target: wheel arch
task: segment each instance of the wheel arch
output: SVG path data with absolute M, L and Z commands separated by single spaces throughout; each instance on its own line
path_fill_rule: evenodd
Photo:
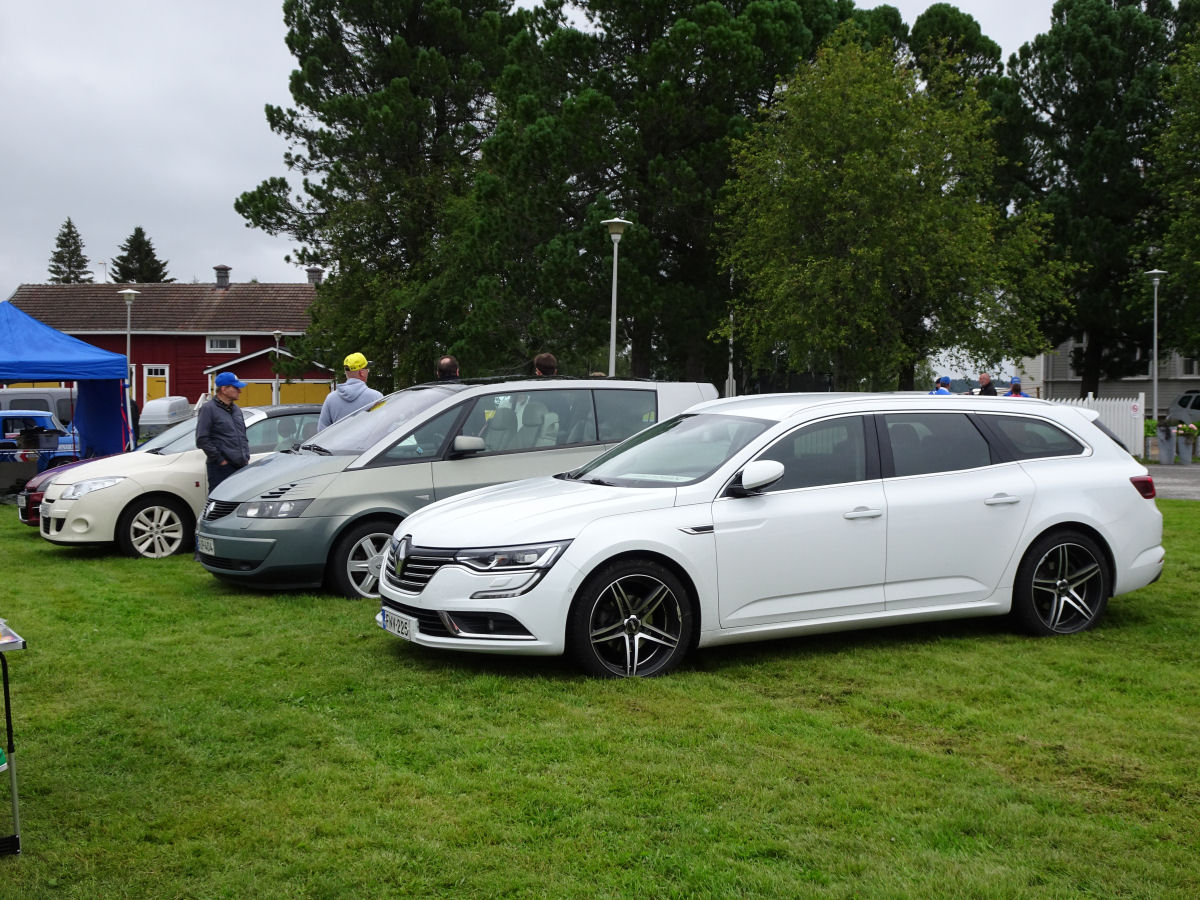
M 669 555 L 651 549 L 629 549 L 608 556 L 598 561 L 586 572 L 581 572 L 577 585 L 571 598 L 572 605 L 592 576 L 606 566 L 616 563 L 634 560 L 646 560 L 655 562 L 667 569 L 677 578 L 688 592 L 693 608 L 693 632 L 691 636 L 691 647 L 694 648 L 702 629 L 702 611 L 699 592 L 694 580 L 685 568 Z M 564 641 L 566 636 L 565 631 L 567 626 L 564 621 Z
M 135 505 L 143 505 L 148 502 L 168 500 L 178 504 L 184 509 L 191 518 L 191 525 L 194 530 L 198 523 L 198 516 L 188 500 L 176 493 L 163 489 L 157 489 L 139 494 L 128 501 L 117 516 L 117 522 L 121 521 Z
M 1095 542 L 1104 555 L 1104 560 L 1107 567 L 1110 584 L 1110 592 L 1115 585 L 1116 571 L 1116 560 L 1108 541 L 1102 533 L 1092 526 L 1081 522 L 1063 521 L 1046 527 L 1032 538 L 1025 547 L 1017 561 L 1018 566 L 1023 562 L 1031 547 L 1044 538 L 1055 534 L 1075 531 L 1084 534 Z

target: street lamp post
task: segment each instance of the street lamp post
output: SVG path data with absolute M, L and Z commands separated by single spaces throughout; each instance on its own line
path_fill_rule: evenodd
M 610 332 L 610 344 L 608 373 L 610 377 L 615 376 L 616 348 L 617 296 L 618 266 L 618 246 L 625 228 L 632 223 L 620 218 L 614 218 L 601 222 L 608 228 L 613 244 L 612 290 Z
M 131 356 L 131 312 L 134 299 L 140 292 L 131 288 L 128 288 L 118 292 L 124 299 L 126 306 L 126 356 L 127 360 L 126 411 L 126 422 L 130 433 L 129 446 L 136 444 L 137 436 L 132 434 L 132 374 L 133 370 Z
M 1163 270 L 1155 269 L 1144 273 L 1152 279 L 1153 289 L 1153 325 L 1152 348 L 1153 416 L 1157 424 L 1159 415 L 1158 376 L 1158 292 L 1161 277 L 1169 273 Z
M 280 403 L 280 392 L 279 375 L 278 371 L 280 342 L 282 335 L 282 331 L 277 329 L 273 333 L 275 343 L 274 370 L 274 391 L 273 402 L 277 404 Z

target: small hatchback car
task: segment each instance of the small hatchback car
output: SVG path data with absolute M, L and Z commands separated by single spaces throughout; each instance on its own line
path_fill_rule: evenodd
M 200 562 L 213 574 L 228 581 L 271 587 L 315 587 L 324 583 L 350 598 L 377 597 L 381 560 L 393 530 L 404 517 L 430 502 L 478 487 L 574 469 L 630 435 L 717 394 L 712 384 L 542 377 L 508 381 L 430 383 L 401 390 L 319 432 L 294 451 L 274 455 L 231 476 L 214 491 L 198 524 L 197 547 Z
M 55 476 L 44 489 L 40 511 L 40 534 L 55 544 L 87 544 L 115 542 L 125 555 L 156 558 L 191 549 L 196 518 L 207 496 L 207 479 L 204 453 L 195 446 L 196 418 L 191 418 L 166 430 L 132 452 L 89 461 Z M 243 408 L 252 459 L 294 444 L 302 434 L 315 432 L 321 406 L 310 404 Z
M 1095 413 L 1037 400 L 903 395 L 796 394 L 737 398 L 706 403 L 642 432 L 572 473 L 471 492 L 417 511 L 396 530 L 384 560 L 378 625 L 393 634 L 428 647 L 495 653 L 569 655 L 597 676 L 652 676 L 669 672 L 695 647 L 927 620 L 1008 614 L 1036 636 L 1087 630 L 1099 620 L 1111 596 L 1137 590 L 1158 578 L 1163 567 L 1162 520 L 1147 470 L 1093 423 Z

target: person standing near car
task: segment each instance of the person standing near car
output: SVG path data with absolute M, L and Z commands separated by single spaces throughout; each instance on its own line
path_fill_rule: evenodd
M 366 383 L 369 373 L 370 363 L 362 353 L 355 352 L 344 358 L 345 381 L 325 398 L 318 421 L 318 431 L 362 408 L 370 405 L 382 399 L 382 394 L 378 391 L 368 387 Z
M 440 381 L 460 381 L 459 363 L 454 356 L 447 355 L 440 358 L 435 367 L 436 379 Z
M 997 396 L 996 388 L 992 382 L 990 374 L 985 371 L 979 374 L 980 387 L 977 395 L 986 396 Z
M 947 395 L 951 394 L 950 387 L 951 381 L 948 376 L 942 376 L 934 383 L 934 389 L 928 392 L 929 394 L 936 395 Z
M 196 446 L 205 452 L 209 494 L 218 485 L 236 471 L 249 463 L 250 453 L 244 416 L 236 401 L 245 385 L 233 372 L 226 371 L 217 375 L 212 400 L 202 406 L 197 417 Z
M 1010 388 L 1003 396 L 1010 397 L 1029 397 L 1021 390 L 1021 382 L 1019 377 L 1012 376 Z
M 544 352 L 537 355 L 533 360 L 535 377 L 540 376 L 552 376 L 557 375 L 557 361 L 555 356 L 549 352 Z

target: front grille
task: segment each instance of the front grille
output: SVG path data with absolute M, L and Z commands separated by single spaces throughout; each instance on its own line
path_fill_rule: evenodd
M 210 521 L 222 518 L 231 514 L 236 510 L 239 504 L 236 502 L 209 500 L 204 509 L 202 517 L 205 520 Z
M 198 560 L 204 564 L 213 568 L 234 571 L 252 571 L 258 564 L 252 561 L 213 556 L 205 554 L 197 554 Z
M 409 539 L 406 535 L 400 542 L 393 542 L 392 552 L 388 553 L 384 576 L 390 585 L 400 590 L 411 593 L 420 593 L 439 568 L 453 561 L 456 551 L 451 549 L 413 547 L 408 543 Z

